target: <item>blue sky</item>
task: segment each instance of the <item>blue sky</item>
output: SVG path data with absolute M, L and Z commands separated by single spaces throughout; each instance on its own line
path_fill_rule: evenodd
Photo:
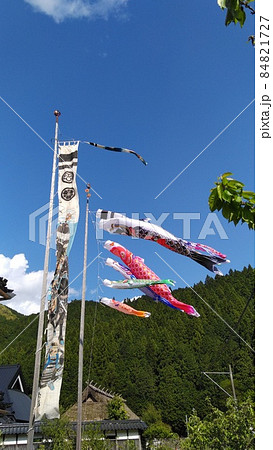
M 48 202 L 53 152 L 8 106 L 6 102 L 51 146 L 55 123 L 53 110 L 60 109 L 60 140 L 89 140 L 107 145 L 133 148 L 149 162 L 146 167 L 133 156 L 102 151 L 80 144 L 78 174 L 91 185 L 99 195 L 92 193 L 90 209 L 93 213 L 99 208 L 126 213 L 152 214 L 157 220 L 162 213 L 169 213 L 162 227 L 183 238 L 183 222 L 174 218 L 174 213 L 198 213 L 201 219 L 192 220 L 190 240 L 197 242 L 209 212 L 208 203 L 209 192 L 220 174 L 229 171 L 238 179 L 244 182 L 247 190 L 254 190 L 254 80 L 254 48 L 247 42 L 249 34 L 254 34 L 254 18 L 249 14 L 244 27 L 224 25 L 225 13 L 221 11 L 216 2 L 169 0 L 137 0 L 99 0 L 94 3 L 78 1 L 76 10 L 70 7 L 77 2 L 59 1 L 56 10 L 56 1 L 34 0 L 1 0 L 0 9 L 2 44 L 0 48 L 1 68 L 0 116 L 1 122 L 1 227 L 0 268 L 17 292 L 15 299 L 4 304 L 27 314 L 38 309 L 45 247 L 38 242 L 38 220 L 36 224 L 36 242 L 29 240 L 29 216 Z M 177 288 L 186 286 L 155 253 L 159 254 L 191 286 L 213 274 L 189 259 L 169 251 L 153 243 L 105 234 L 104 239 L 116 240 L 145 259 L 146 264 L 161 277 L 175 279 Z M 215 234 L 209 234 L 202 242 L 226 254 L 231 262 L 221 267 L 224 274 L 231 268 L 240 270 L 249 264 L 254 265 L 254 233 L 245 226 L 228 224 L 221 214 L 216 214 L 227 238 L 222 240 L 214 221 L 210 225 Z M 81 212 L 77 233 L 70 255 L 70 280 L 75 279 L 82 269 L 85 196 L 85 183 L 78 178 Z M 95 261 L 87 271 L 87 299 L 97 300 L 98 274 L 102 278 L 119 279 L 119 275 Z M 93 225 L 90 221 L 88 263 L 101 251 L 103 259 L 111 256 L 96 241 Z M 71 286 L 71 298 L 81 298 L 81 275 Z M 113 291 L 104 287 L 99 295 L 111 297 Z M 50 271 L 55 268 L 55 253 L 51 250 Z M 182 171 L 181 175 L 166 189 L 167 185 Z M 128 296 L 139 295 L 139 291 L 130 291 Z M 120 301 L 124 293 L 114 294 Z

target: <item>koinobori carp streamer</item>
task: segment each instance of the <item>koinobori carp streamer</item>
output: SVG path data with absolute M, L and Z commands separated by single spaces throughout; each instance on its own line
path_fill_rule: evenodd
M 218 269 L 217 265 L 228 262 L 225 255 L 210 247 L 203 244 L 195 243 L 178 238 L 161 227 L 153 224 L 146 220 L 140 220 L 128 218 L 122 214 L 99 209 L 96 215 L 99 220 L 99 228 L 103 229 L 113 234 L 125 235 L 140 238 L 146 240 L 153 241 L 175 252 L 190 258 L 197 262 L 216 274 L 222 275 L 221 271 Z

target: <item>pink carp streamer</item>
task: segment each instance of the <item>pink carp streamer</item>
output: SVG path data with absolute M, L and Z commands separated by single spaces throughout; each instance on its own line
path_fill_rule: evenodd
M 129 268 L 110 258 L 107 258 L 105 263 L 110 267 L 111 267 L 121 273 L 127 280 L 132 279 L 136 279 L 136 278 L 132 273 Z M 148 296 L 154 300 L 160 302 L 173 309 L 175 309 L 179 310 L 183 312 L 182 310 L 172 305 L 169 301 L 162 297 L 161 297 L 154 292 L 150 287 L 141 287 L 139 288 L 144 294 L 144 295 Z
M 150 317 L 151 313 L 149 312 L 143 311 L 139 311 L 122 302 L 116 301 L 115 299 L 111 299 L 104 297 L 100 299 L 100 303 L 107 306 L 129 315 L 134 315 L 138 317 L 146 318 Z
M 149 268 L 145 265 L 143 259 L 138 256 L 136 256 L 131 252 L 121 245 L 115 242 L 109 240 L 105 242 L 104 247 L 108 250 L 113 254 L 121 258 L 122 261 L 127 265 L 134 276 L 139 279 L 144 279 L 159 280 L 160 278 Z M 183 311 L 189 315 L 193 316 L 198 317 L 200 316 L 193 306 L 184 303 L 179 301 L 173 297 L 171 292 L 167 285 L 164 284 L 151 286 L 149 288 L 154 291 L 157 295 L 166 299 L 171 304 L 175 307 Z

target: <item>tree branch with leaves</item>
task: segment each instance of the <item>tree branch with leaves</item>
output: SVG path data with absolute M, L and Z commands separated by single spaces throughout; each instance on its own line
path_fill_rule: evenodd
M 231 172 L 227 172 L 219 177 L 217 182 L 215 182 L 216 187 L 212 189 L 208 201 L 210 209 L 212 212 L 216 210 L 222 211 L 222 215 L 230 222 L 234 222 L 235 227 L 239 222 L 248 224 L 249 229 L 255 229 L 255 192 L 243 190 L 245 184 L 230 177 Z
M 121 397 L 115 395 L 111 401 L 110 400 L 107 406 L 108 410 L 108 415 L 109 419 L 118 420 L 124 420 L 128 419 L 128 415 L 125 408 L 124 403 L 124 402 Z
M 235 24 L 239 23 L 242 28 L 244 24 L 246 19 L 246 14 L 245 10 L 249 10 L 252 15 L 255 15 L 255 11 L 249 4 L 254 0 L 217 0 L 218 4 L 222 10 L 227 10 L 226 14 L 225 23 L 226 26 L 233 22 Z M 252 42 L 253 45 L 255 45 L 255 39 L 254 35 L 250 35 L 248 41 Z

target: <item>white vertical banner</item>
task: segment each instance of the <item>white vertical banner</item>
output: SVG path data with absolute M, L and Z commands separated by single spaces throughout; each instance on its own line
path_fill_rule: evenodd
M 50 419 L 59 418 L 59 402 L 64 364 L 65 336 L 67 316 L 68 288 L 68 257 L 74 238 L 79 217 L 79 204 L 76 180 L 79 141 L 75 143 L 64 143 L 59 146 L 59 160 L 58 191 L 59 205 L 58 224 L 56 242 L 56 267 L 53 280 L 50 287 L 48 301 L 48 316 L 45 364 L 42 372 L 37 402 L 35 409 L 35 420 L 40 420 L 44 417 Z

